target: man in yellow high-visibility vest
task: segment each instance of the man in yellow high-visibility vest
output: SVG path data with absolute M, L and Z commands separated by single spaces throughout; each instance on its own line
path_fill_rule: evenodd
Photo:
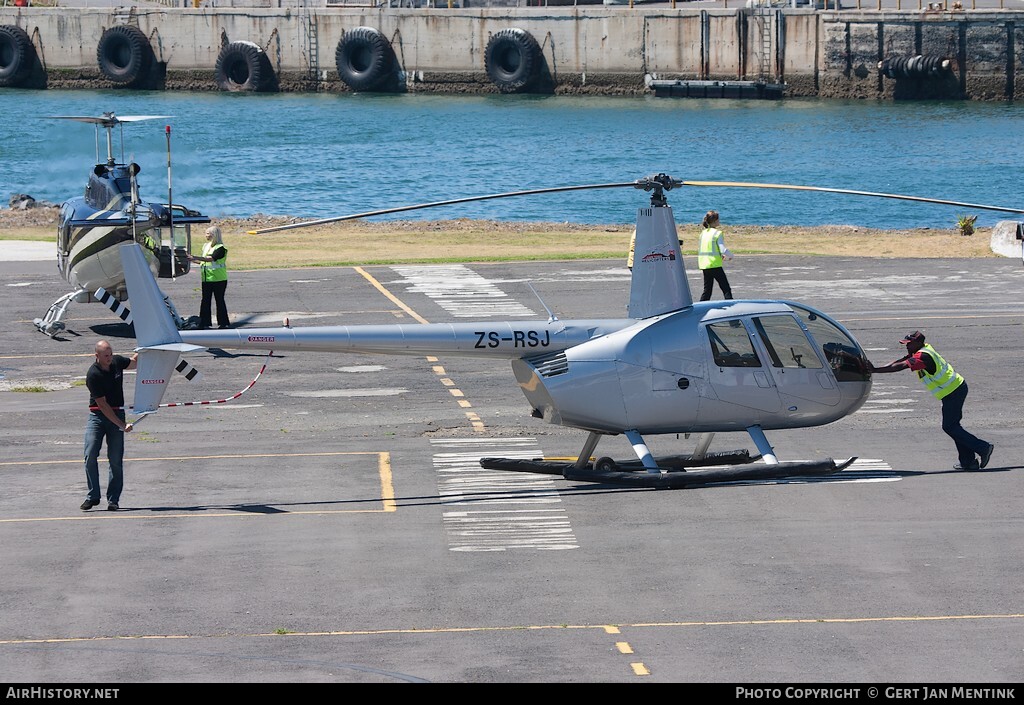
M 915 371 L 928 390 L 942 402 L 942 430 L 954 440 L 960 461 L 954 469 L 975 470 L 986 468 L 994 448 L 994 444 L 981 440 L 962 427 L 963 406 L 968 392 L 968 386 L 964 378 L 956 372 L 953 368 L 932 346 L 925 343 L 925 335 L 920 331 L 914 331 L 898 341 L 906 346 L 908 354 L 884 367 L 870 366 L 874 373 L 886 373 L 909 369 Z

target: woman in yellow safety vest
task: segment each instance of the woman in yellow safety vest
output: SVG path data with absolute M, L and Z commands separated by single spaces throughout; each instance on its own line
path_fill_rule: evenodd
M 939 355 L 932 346 L 925 343 L 925 335 L 920 331 L 913 331 L 898 342 L 905 345 L 909 354 L 884 367 L 870 367 L 874 373 L 886 373 L 909 369 L 915 371 L 928 390 L 942 402 L 942 430 L 954 440 L 960 461 L 954 468 L 960 470 L 979 470 L 987 466 L 995 446 L 978 438 L 962 427 L 963 406 L 968 392 L 968 386 L 964 378 L 955 371 L 952 366 Z
M 704 217 L 702 223 L 702 230 L 699 237 L 698 264 L 703 273 L 704 285 L 700 300 L 705 302 L 711 298 L 713 284 L 717 281 L 725 299 L 733 299 L 731 288 L 723 268 L 723 258 L 732 260 L 733 254 L 725 245 L 722 232 L 718 229 L 719 221 L 719 213 L 711 209 Z
M 216 304 L 218 328 L 222 329 L 231 328 L 225 300 L 225 294 L 228 276 L 226 262 L 228 251 L 223 243 L 221 231 L 218 226 L 211 226 L 206 231 L 206 242 L 203 247 L 201 256 L 189 255 L 189 260 L 201 262 L 202 299 L 200 309 L 200 329 L 209 329 L 212 324 L 211 307 L 212 299 L 216 298 Z

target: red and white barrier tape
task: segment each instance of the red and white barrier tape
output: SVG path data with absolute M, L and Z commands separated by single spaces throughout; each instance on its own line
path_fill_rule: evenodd
M 158 408 L 168 408 L 188 406 L 217 404 L 222 403 L 226 403 L 238 398 L 254 386 L 266 369 L 269 361 L 273 354 L 272 350 L 268 352 L 267 357 L 259 371 L 246 387 L 241 390 L 230 397 L 224 399 L 200 401 L 178 402 L 164 403 L 159 405 Z
M 224 399 L 200 401 L 178 402 L 165 403 L 158 405 L 158 408 L 167 408 L 225 403 L 238 398 L 254 386 L 265 371 L 274 351 L 271 350 L 256 376 L 251 380 L 247 386 L 230 397 Z M 150 414 L 155 412 L 144 412 L 133 422 L 133 426 Z M 99 407 L 91 406 L 89 411 L 99 411 Z M 125 410 L 132 410 L 135 408 L 129 405 Z M 123 407 L 114 407 L 114 410 L 118 410 Z

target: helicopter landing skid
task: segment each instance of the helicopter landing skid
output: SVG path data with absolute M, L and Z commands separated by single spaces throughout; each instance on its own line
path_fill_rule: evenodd
M 89 294 L 85 290 L 79 289 L 66 294 L 54 302 L 49 308 L 44 317 L 34 319 L 34 324 L 38 330 L 52 338 L 66 329 L 63 319 L 71 302 L 83 302 L 89 300 Z
M 712 465 L 700 470 L 688 471 L 681 466 L 660 468 L 659 472 L 650 472 L 636 462 L 637 470 L 628 470 L 635 463 L 629 462 L 615 466 L 621 469 L 579 469 L 572 463 L 551 461 L 502 458 L 480 458 L 481 467 L 489 469 L 557 475 L 561 475 L 565 480 L 661 489 L 679 489 L 692 488 L 714 483 L 754 480 L 779 479 L 791 477 L 829 475 L 839 472 L 853 463 L 856 457 L 852 457 L 838 464 L 831 457 L 820 461 L 803 461 L 753 465 L 751 461 L 738 465 Z

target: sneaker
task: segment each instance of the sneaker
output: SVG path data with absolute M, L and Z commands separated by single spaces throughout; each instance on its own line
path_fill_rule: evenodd
M 989 443 L 988 447 L 980 456 L 980 469 L 984 469 L 989 463 L 992 453 L 994 450 L 994 444 Z
M 109 502 L 107 506 L 107 510 L 110 511 L 115 511 L 119 510 L 119 506 L 118 503 L 114 502 Z
M 83 511 L 87 511 L 96 506 L 100 504 L 99 500 L 92 500 L 87 498 L 79 508 Z
M 970 464 L 965 467 L 958 463 L 959 464 L 954 465 L 954 470 L 964 471 L 964 470 L 968 471 L 979 470 L 981 466 L 976 462 L 971 464 Z

